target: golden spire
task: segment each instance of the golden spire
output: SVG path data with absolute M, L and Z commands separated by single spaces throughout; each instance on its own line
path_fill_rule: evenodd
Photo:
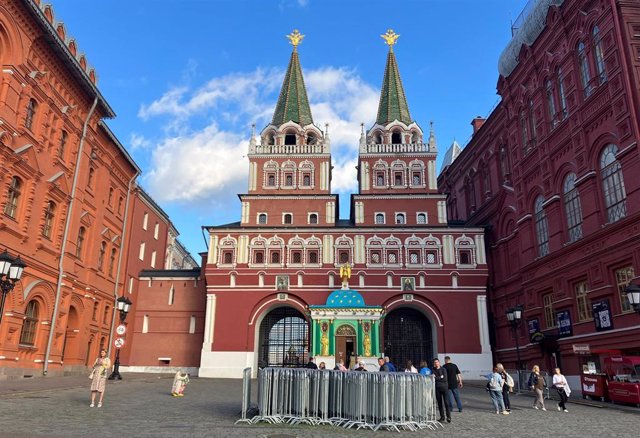
M 301 42 L 304 37 L 297 29 L 293 29 L 295 30 L 290 34 L 286 36 L 290 41 L 290 42 L 294 47 L 294 51 L 297 51 L 297 47 Z
M 390 51 L 393 51 L 393 45 L 395 45 L 397 40 L 400 36 L 400 35 L 395 33 L 392 29 L 388 29 L 386 33 L 380 36 L 385 40 L 385 44 L 389 45 Z

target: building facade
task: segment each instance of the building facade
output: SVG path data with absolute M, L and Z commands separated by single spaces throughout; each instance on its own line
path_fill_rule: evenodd
M 487 246 L 490 270 L 489 290 L 493 344 L 497 360 L 515 368 L 519 359 L 523 369 L 536 363 L 549 370 L 562 365 L 565 374 L 576 376 L 587 366 L 601 367 L 601 359 L 610 353 L 640 354 L 640 318 L 630 306 L 623 289 L 640 274 L 640 224 L 639 93 L 640 4 L 634 1 L 614 0 L 609 1 L 541 0 L 537 2 L 500 58 L 498 92 L 503 99 L 486 121 L 480 119 L 473 137 L 456 159 L 445 162 L 438 184 L 447 195 L 448 216 L 471 226 L 487 225 Z M 514 332 L 507 321 L 506 311 L 517 305 L 524 306 L 523 322 Z
M 0 61 L 2 65 L 0 89 L 0 152 L 3 169 L 0 179 L 0 239 L 11 255 L 20 257 L 27 265 L 21 280 L 7 296 L 0 324 L 0 377 L 58 374 L 80 370 L 91 364 L 101 348 L 108 348 L 113 322 L 113 304 L 122 287 L 121 271 L 127 250 L 126 228 L 131 189 L 140 169 L 102 120 L 116 116 L 96 87 L 96 75 L 61 22 L 55 20 L 51 6 L 28 0 L 7 0 L 0 5 Z
M 437 191 L 435 168 L 437 149 L 433 130 L 428 137 L 410 115 L 393 48 L 397 35 L 390 31 L 384 37 L 389 47 L 376 123 L 361 135 L 358 168 L 359 191 L 351 197 L 350 220 L 339 220 L 338 196 L 331 193 L 331 154 L 328 127 L 323 131 L 313 123 L 297 49 L 301 37 L 296 31 L 289 36 L 294 47 L 271 123 L 249 141 L 249 192 L 240 195 L 242 211 L 239 223 L 205 227 L 209 235 L 208 255 L 202 267 L 206 286 L 206 313 L 199 376 L 212 377 L 240 377 L 245 367 L 294 366 L 304 364 L 310 354 L 331 367 L 340 359 L 352 367 L 356 357 L 365 361 L 372 370 L 377 355 L 386 354 L 402 368 L 408 359 L 417 362 L 451 353 L 465 373 L 476 374 L 492 366 L 486 317 L 486 289 L 487 273 L 483 228 L 473 227 L 451 227 L 447 224 L 445 196 Z

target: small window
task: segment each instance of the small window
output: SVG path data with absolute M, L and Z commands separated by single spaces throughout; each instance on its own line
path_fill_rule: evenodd
M 394 175 L 394 185 L 397 186 L 403 186 L 403 176 L 402 172 L 395 172 Z
M 95 301 L 93 305 L 92 319 L 93 321 L 97 321 L 97 317 L 99 306 L 99 302 Z
M 25 315 L 21 332 L 20 339 L 19 343 L 23 345 L 31 345 L 31 346 L 35 344 L 36 332 L 38 323 L 39 309 L 38 301 L 32 300 L 26 306 Z
M 470 265 L 471 263 L 471 251 L 469 250 L 460 250 L 459 255 L 459 263 L 462 265 Z
M 283 215 L 283 223 L 286 224 L 292 224 L 292 214 L 287 213 Z
M 316 251 L 310 251 L 308 254 L 308 262 L 311 264 L 317 264 L 318 262 L 318 252 Z
M 545 325 L 547 329 L 556 327 L 556 323 L 554 315 L 553 302 L 552 294 L 550 293 L 543 296 L 544 312 L 545 321 Z
M 287 133 L 285 136 L 285 145 L 296 145 L 296 137 L 295 133 Z
M 426 263 L 429 264 L 436 264 L 437 262 L 437 252 L 435 251 L 427 251 L 426 254 Z
M 120 195 L 118 202 L 118 214 L 121 215 L 122 213 L 123 206 L 124 202 L 124 198 L 121 196 Z
M 155 268 L 156 262 L 156 254 L 157 254 L 155 250 L 153 252 L 152 250 L 150 264 L 151 268 Z
M 103 318 L 103 324 L 107 324 L 108 323 L 110 307 L 107 304 L 104 309 Z
M 349 251 L 341 251 L 340 250 L 338 259 L 340 264 L 343 264 L 348 262 L 349 260 Z
M 574 285 L 574 287 L 578 312 L 578 321 L 580 322 L 587 321 L 592 319 L 591 308 L 591 304 L 588 298 L 587 293 L 587 284 L 584 280 Z
M 376 213 L 375 218 L 375 224 L 384 224 L 385 222 L 385 217 L 383 213 Z
M 34 99 L 30 99 L 27 105 L 26 115 L 25 120 L 25 127 L 30 130 L 32 130 L 34 120 L 38 105 Z
M 85 237 L 86 230 L 85 227 L 80 227 L 78 232 L 76 244 L 76 256 L 79 260 L 80 259 L 82 258 L 83 248 Z
M 371 254 L 371 263 L 374 264 L 380 264 L 381 262 L 381 255 L 380 251 L 372 251 Z
M 113 205 L 113 201 L 114 189 L 112 186 L 109 190 L 108 199 L 108 206 L 112 207 Z
M 226 264 L 232 264 L 233 262 L 233 255 L 231 251 L 225 251 L 223 255 L 223 263 Z
M 270 145 L 275 145 L 275 137 L 273 133 L 269 133 L 267 136 L 267 144 Z
M 88 176 L 87 185 L 89 189 L 93 189 L 94 187 L 95 169 L 91 167 L 90 166 Z
M 173 305 L 175 301 L 175 289 L 173 285 L 174 284 L 172 284 L 169 291 L 169 298 L 168 303 L 169 305 Z
M 267 224 L 267 214 L 263 213 L 260 213 L 258 216 L 258 224 L 265 225 L 263 224 Z
M 113 277 L 114 273 L 114 268 L 116 263 L 116 259 L 117 251 L 115 248 L 112 248 L 110 256 L 108 271 L 108 273 L 109 277 Z
M 398 131 L 394 131 L 391 136 L 392 144 L 402 144 L 402 134 L 399 132 Z
M 274 251 L 272 252 L 271 253 L 271 264 L 279 264 L 280 262 L 280 252 L 278 251 Z
M 420 172 L 413 172 L 412 177 L 412 185 L 417 186 L 418 186 L 422 185 L 422 181 L 421 174 Z
M 285 186 L 292 187 L 293 185 L 293 175 L 289 173 L 288 172 L 285 176 Z
M 141 242 L 139 250 L 139 259 L 143 261 L 145 256 L 145 246 L 146 246 L 145 242 Z
M 254 263 L 259 264 L 263 264 L 264 262 L 264 252 L 262 251 L 255 251 L 254 254 Z
M 159 236 L 159 224 L 160 223 L 156 222 L 154 228 L 154 239 L 157 240 L 158 240 Z
M 297 264 L 301 264 L 302 262 L 302 255 L 300 251 L 293 251 L 292 254 L 292 263 Z
M 315 145 L 317 142 L 317 138 L 315 134 L 310 132 L 307 135 L 306 141 L 308 145 Z
M 397 215 L 396 213 L 396 218 L 395 223 L 398 224 L 405 224 L 406 222 L 406 218 L 404 213 L 398 213 Z
M 275 187 L 276 185 L 276 179 L 275 174 L 271 174 L 273 173 L 267 175 L 267 186 L 270 187 Z
M 62 159 L 64 158 L 66 150 L 66 146 L 68 138 L 68 133 L 64 130 L 61 131 L 60 143 L 58 151 L 58 157 Z
M 385 177 L 384 172 L 377 172 L 376 175 L 376 186 L 380 187 L 384 187 L 385 185 Z
M 302 180 L 302 185 L 306 187 L 312 186 L 311 185 L 311 176 L 308 174 L 304 174 Z
M 107 243 L 103 240 L 100 245 L 99 256 L 98 261 L 98 265 L 97 267 L 99 271 L 102 271 L 104 266 L 104 260 L 106 252 Z
M 7 197 L 7 202 L 5 206 L 4 213 L 8 216 L 14 219 L 16 218 L 19 203 L 21 195 L 22 183 L 21 179 L 14 176 L 11 181 Z
M 427 224 L 427 215 L 424 213 L 418 213 L 417 216 L 417 224 Z
M 143 222 L 142 226 L 143 230 L 147 230 L 148 224 L 148 220 L 149 216 L 147 212 L 145 212 L 143 218 Z
M 412 264 L 419 264 L 420 262 L 420 255 L 418 251 L 410 251 L 409 256 L 409 262 Z
M 52 201 L 48 201 L 46 211 L 45 209 L 44 225 L 42 233 L 43 237 L 48 238 L 46 239 L 51 239 L 52 233 L 53 224 L 54 224 L 56 204 Z
M 312 224 L 318 224 L 318 215 L 315 213 L 313 213 L 309 215 L 309 223 Z
M 390 264 L 394 264 L 398 263 L 398 256 L 396 252 L 392 252 L 388 253 L 388 263 Z

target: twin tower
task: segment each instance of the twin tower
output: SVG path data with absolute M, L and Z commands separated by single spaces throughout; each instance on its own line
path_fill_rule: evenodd
M 338 195 L 331 194 L 332 171 L 328 125 L 322 130 L 314 124 L 297 49 L 304 36 L 295 30 L 288 36 L 293 49 L 271 123 L 262 130 L 258 140 L 253 133 L 249 147 L 250 171 L 248 193 L 240 195 L 242 203 L 241 226 L 262 227 L 287 226 L 320 227 L 335 226 L 339 218 Z M 426 142 L 422 129 L 411 117 L 393 48 L 399 35 L 389 29 L 382 37 L 389 48 L 375 124 L 365 133 L 363 125 L 360 139 L 358 166 L 358 193 L 351 195 L 350 223 L 357 226 L 380 225 L 446 225 L 445 198 L 437 192 L 436 164 L 437 148 L 432 128 Z M 408 201 L 420 200 L 419 207 Z

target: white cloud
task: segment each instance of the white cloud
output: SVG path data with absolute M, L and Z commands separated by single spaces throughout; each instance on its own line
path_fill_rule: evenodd
M 186 86 L 173 87 L 155 101 L 140 107 L 139 116 L 146 120 L 157 117 L 179 126 L 178 130 L 165 130 L 164 136 L 152 150 L 150 167 L 145 178 L 151 194 L 160 201 L 186 201 L 201 200 L 214 205 L 222 204 L 236 194 L 246 192 L 248 173 L 248 161 L 245 155 L 248 148 L 248 126 L 255 121 L 258 133 L 271 119 L 284 74 L 282 70 L 258 68 L 252 72 L 232 74 L 210 79 L 206 84 L 193 90 Z M 328 122 L 334 168 L 333 173 L 332 190 L 344 196 L 357 190 L 356 167 L 361 121 L 369 128 L 375 119 L 379 95 L 377 90 L 362 80 L 353 69 L 325 67 L 320 69 L 304 71 L 314 122 L 324 131 L 324 124 Z M 130 140 L 141 147 L 147 140 L 133 133 Z
M 143 135 L 135 133 L 131 133 L 129 140 L 129 143 L 133 151 L 136 151 L 142 149 L 147 149 L 151 147 L 151 142 L 144 137 Z

